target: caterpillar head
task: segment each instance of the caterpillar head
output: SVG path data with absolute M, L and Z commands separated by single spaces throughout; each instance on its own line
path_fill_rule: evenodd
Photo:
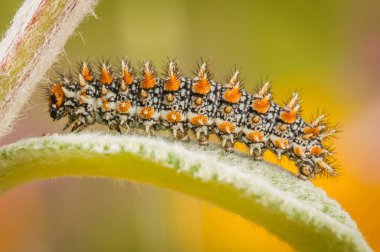
M 64 106 L 65 96 L 62 85 L 59 83 L 55 83 L 49 90 L 48 105 L 49 103 L 49 111 L 50 117 L 54 119 L 55 120 L 62 118 L 65 114 Z

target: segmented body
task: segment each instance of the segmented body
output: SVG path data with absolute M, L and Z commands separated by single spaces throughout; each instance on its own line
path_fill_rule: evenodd
M 197 75 L 193 78 L 182 77 L 175 62 L 169 62 L 164 79 L 158 77 L 151 62 L 146 62 L 141 68 L 141 79 L 137 77 L 130 63 L 122 60 L 121 73 L 116 76 L 108 65 L 104 64 L 100 67 L 100 78 L 95 78 L 91 67 L 85 63 L 81 66 L 78 83 L 69 78 L 64 78 L 49 88 L 49 106 L 50 116 L 54 119 L 69 117 L 65 128 L 72 126 L 72 131 L 80 131 L 90 125 L 97 123 L 107 125 L 110 129 L 120 132 L 127 131 L 131 128 L 139 128 L 150 134 L 155 131 L 163 129 L 171 130 L 175 138 L 184 141 L 189 140 L 188 131 L 193 131 L 200 145 L 208 144 L 209 134 L 215 134 L 220 138 L 223 148 L 228 151 L 233 150 L 234 143 L 238 141 L 246 144 L 249 149 L 249 155 L 256 159 L 261 159 L 264 151 L 268 149 L 278 155 L 279 159 L 283 155 L 294 161 L 299 170 L 299 178 L 308 179 L 319 173 L 337 175 L 329 162 L 329 152 L 322 142 L 335 131 L 328 130 L 322 122 L 323 116 L 318 117 L 314 122 L 308 123 L 303 120 L 299 114 L 300 107 L 298 95 L 294 94 L 288 103 L 282 107 L 276 104 L 271 98 L 269 83 L 265 83 L 256 94 L 252 94 L 243 89 L 239 77 L 239 72 L 235 72 L 226 84 L 218 83 L 210 79 L 210 74 L 205 63 L 199 64 Z

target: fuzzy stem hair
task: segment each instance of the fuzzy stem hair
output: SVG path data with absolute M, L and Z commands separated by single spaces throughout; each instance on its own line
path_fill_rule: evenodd
M 50 67 L 58 55 L 62 50 L 67 40 L 84 17 L 90 14 L 94 15 L 93 10 L 99 0 L 26 0 L 16 14 L 0 45 L 0 138 L 9 133 L 12 129 L 15 119 L 27 102 L 34 88 Z

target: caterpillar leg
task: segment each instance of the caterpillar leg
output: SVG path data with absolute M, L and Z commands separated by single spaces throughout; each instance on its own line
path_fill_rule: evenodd
M 232 152 L 234 149 L 234 142 L 235 140 L 232 134 L 223 134 L 225 135 L 221 135 L 220 137 L 222 140 L 222 147 L 223 147 L 225 151 L 230 152 Z
M 208 141 L 209 136 L 206 134 L 202 132 L 200 135 L 199 140 L 198 138 L 198 143 L 201 145 L 208 145 L 209 143 L 209 139 Z
M 209 136 L 207 130 L 207 128 L 208 127 L 205 126 L 201 127 L 195 128 L 196 137 L 200 145 L 208 145 L 209 143 L 209 139 L 208 141 Z
M 73 127 L 72 126 L 71 132 L 77 132 L 77 133 L 81 131 L 85 128 L 87 127 L 87 125 L 81 121 L 77 121 L 77 123 L 76 121 Z
M 224 141 L 223 146 L 224 150 L 228 152 L 233 152 L 234 148 L 234 143 L 229 139 L 223 139 L 223 143 Z
M 150 136 L 155 134 L 155 132 L 152 124 L 150 123 L 144 123 L 144 130 L 146 134 Z
M 178 130 L 177 126 L 173 126 L 172 131 L 172 133 L 174 138 L 177 138 L 177 134 Z
M 67 122 L 62 130 L 63 131 L 64 131 L 70 127 L 78 118 L 76 115 L 69 115 L 68 120 L 68 122 Z
M 125 132 L 126 134 L 129 133 L 130 129 L 131 129 L 128 124 L 125 124 L 121 126 L 125 129 Z
M 74 123 L 70 121 L 66 123 L 62 130 L 63 131 L 64 131 L 70 127 L 70 126 Z
M 114 130 L 121 134 L 122 134 L 120 127 L 116 122 L 113 122 L 109 124 L 109 128 L 112 132 Z
M 183 125 L 182 124 L 179 124 L 172 126 L 172 133 L 174 138 L 184 142 L 190 141 L 189 137 L 188 137 L 187 133 L 184 129 Z
M 129 133 L 131 127 L 134 127 L 135 122 L 132 117 L 131 119 L 129 116 L 122 115 L 119 115 L 119 117 L 117 121 L 118 125 L 122 128 L 125 129 L 125 133 Z
M 190 139 L 186 132 L 184 131 L 179 131 L 177 134 L 177 139 L 184 142 L 189 142 L 190 140 Z
M 253 157 L 255 161 L 256 160 L 258 161 L 261 160 L 262 160 L 263 152 L 262 146 L 259 144 L 250 144 L 249 147 L 249 155 Z
M 303 180 L 308 180 L 314 177 L 315 173 L 314 174 L 314 169 L 312 164 L 308 162 L 303 161 L 299 161 L 295 163 L 298 169 L 298 178 L 302 179 Z

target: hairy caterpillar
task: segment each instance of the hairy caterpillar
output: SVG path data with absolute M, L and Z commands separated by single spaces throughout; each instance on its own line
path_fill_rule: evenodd
M 182 141 L 189 141 L 188 130 L 193 131 L 199 144 L 204 145 L 208 144 L 209 135 L 214 133 L 221 139 L 222 147 L 227 151 L 232 151 L 235 141 L 243 142 L 248 146 L 250 155 L 257 160 L 261 159 L 264 151 L 268 149 L 278 155 L 279 160 L 283 154 L 296 163 L 299 178 L 308 179 L 317 174 L 336 175 L 336 171 L 331 164 L 331 153 L 323 141 L 335 133 L 336 129 L 328 129 L 323 122 L 323 114 L 310 123 L 305 122 L 299 114 L 300 108 L 300 101 L 297 93 L 282 107 L 271 100 L 270 86 L 268 82 L 262 85 L 256 93 L 252 94 L 243 89 L 238 70 L 233 74 L 228 82 L 223 85 L 212 80 L 206 63 L 199 64 L 195 78 L 182 77 L 176 61 L 168 61 L 164 78 L 159 78 L 151 62 L 146 62 L 142 65 L 139 79 L 129 61 L 123 60 L 117 78 L 109 64 L 103 63 L 100 67 L 99 78 L 95 78 L 94 72 L 89 64 L 85 62 L 81 65 L 77 80 L 64 76 L 49 87 L 49 114 L 55 120 L 67 117 L 68 121 L 64 128 L 72 127 L 72 131 L 78 132 L 95 123 L 104 124 L 111 130 L 128 132 L 130 128 L 139 128 L 150 134 L 157 130 L 170 130 L 175 138 Z

